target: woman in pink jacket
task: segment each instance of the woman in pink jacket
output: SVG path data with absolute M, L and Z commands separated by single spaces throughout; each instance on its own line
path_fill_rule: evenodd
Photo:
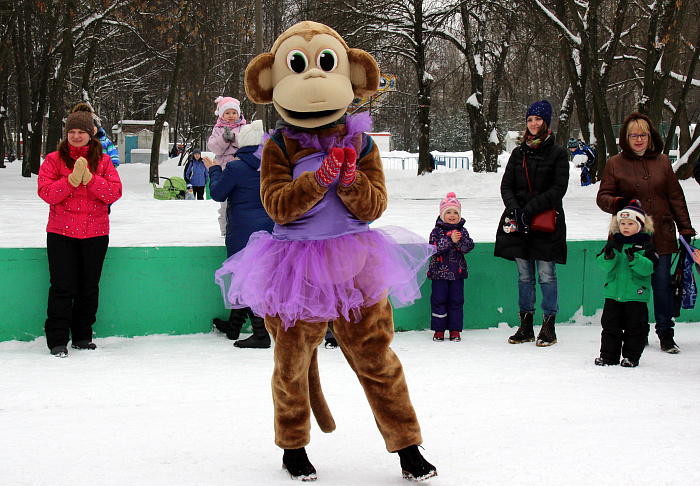
M 86 111 L 76 111 L 68 116 L 65 128 L 66 137 L 59 143 L 58 150 L 47 155 L 40 168 L 38 180 L 38 195 L 51 206 L 47 228 L 47 249 L 50 278 L 50 285 L 45 329 L 48 347 L 56 357 L 66 357 L 68 340 L 72 339 L 72 347 L 76 349 L 96 349 L 92 339 L 92 326 L 95 322 L 98 306 L 99 284 L 102 268 L 108 245 L 109 222 L 108 205 L 119 199 L 122 194 L 121 182 L 109 156 L 103 153 L 100 141 L 92 137 L 94 124 L 92 114 Z

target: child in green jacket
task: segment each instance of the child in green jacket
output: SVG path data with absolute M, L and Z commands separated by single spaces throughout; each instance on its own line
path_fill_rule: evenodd
M 637 367 L 648 337 L 649 327 L 647 302 L 651 293 L 651 276 L 659 261 L 657 252 L 651 241 L 653 230 L 653 222 L 638 205 L 629 205 L 620 210 L 612 219 L 610 227 L 611 238 L 597 258 L 598 266 L 607 272 L 604 291 L 605 303 L 601 321 L 602 327 L 600 357 L 595 359 L 595 364 L 601 366 L 620 364 L 624 367 Z

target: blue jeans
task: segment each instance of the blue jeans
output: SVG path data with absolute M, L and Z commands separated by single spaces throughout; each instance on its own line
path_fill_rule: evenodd
M 534 313 L 536 300 L 535 273 L 535 267 L 536 265 L 542 296 L 542 302 L 541 307 L 545 316 L 558 314 L 558 286 L 556 274 L 555 262 L 536 260 L 526 260 L 515 258 L 519 274 L 518 282 L 519 294 L 518 306 L 521 312 L 525 312 Z
M 671 285 L 671 274 L 670 276 L 672 255 L 670 254 L 659 255 L 659 263 L 656 269 L 652 275 L 652 284 L 654 308 L 655 320 L 655 330 L 657 335 L 667 334 L 673 337 L 674 333 L 674 323 L 672 319 L 673 315 L 673 291 Z

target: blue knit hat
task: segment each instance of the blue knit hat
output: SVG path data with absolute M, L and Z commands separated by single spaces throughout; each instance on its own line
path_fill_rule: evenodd
M 551 119 L 553 111 L 553 107 L 549 101 L 545 99 L 532 103 L 528 109 L 526 113 L 526 121 L 529 116 L 534 115 L 539 117 L 544 120 L 548 127 L 551 127 Z

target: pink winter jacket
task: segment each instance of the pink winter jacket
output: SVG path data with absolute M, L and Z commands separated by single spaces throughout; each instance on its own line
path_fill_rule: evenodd
M 103 154 L 96 171 L 88 184 L 81 184 L 77 187 L 73 187 L 68 180 L 68 175 L 72 172 L 60 158 L 58 152 L 53 152 L 47 155 L 39 170 L 38 181 L 38 195 L 50 205 L 47 233 L 55 233 L 70 237 L 82 239 L 100 236 L 109 234 L 109 226 L 108 205 L 118 200 L 122 194 L 122 185 L 118 174 L 107 154 Z
M 223 136 L 226 126 L 214 126 L 211 135 L 208 140 L 208 150 L 216 155 L 216 163 L 224 168 L 226 164 L 234 159 L 234 155 L 239 148 L 238 135 L 243 124 L 242 123 L 231 129 L 235 134 L 235 141 L 231 142 L 224 140 Z

